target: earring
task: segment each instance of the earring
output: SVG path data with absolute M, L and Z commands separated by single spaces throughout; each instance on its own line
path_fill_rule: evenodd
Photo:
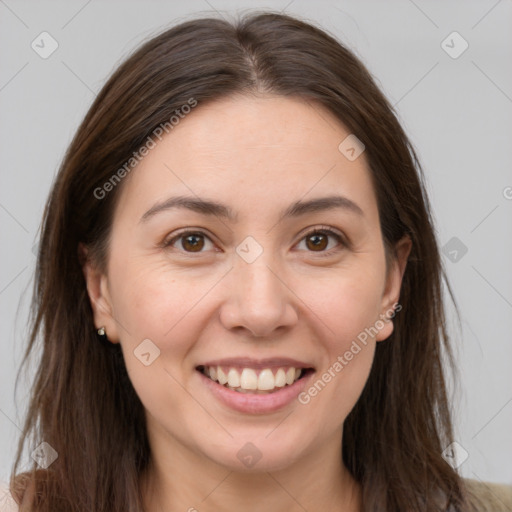
M 106 336 L 106 334 L 105 327 L 103 326 L 101 327 L 97 330 L 98 335 L 102 336 Z

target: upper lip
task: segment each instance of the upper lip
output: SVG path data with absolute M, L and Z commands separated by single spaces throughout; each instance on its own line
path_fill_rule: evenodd
M 235 358 L 229 358 L 212 360 L 197 366 L 205 366 L 210 367 L 214 366 L 231 367 L 242 367 L 258 369 L 286 367 L 303 368 L 313 368 L 312 365 L 295 359 L 284 357 L 277 357 L 261 359 L 256 359 L 245 357 L 239 357 Z

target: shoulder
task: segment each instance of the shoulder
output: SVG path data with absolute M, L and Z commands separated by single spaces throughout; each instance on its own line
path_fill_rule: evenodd
M 486 512 L 490 511 L 495 512 L 508 512 L 512 511 L 512 485 L 483 482 L 471 479 L 464 479 L 465 490 L 469 500 L 475 512 Z M 9 489 L 9 484 L 0 481 L 0 512 L 18 512 L 19 508 L 16 502 L 12 496 Z
M 512 511 L 512 485 L 483 482 L 471 479 L 464 479 L 465 488 L 470 502 L 475 512 L 485 511 L 500 512 L 508 512 Z
M 9 484 L 4 482 L 0 482 L 0 512 L 18 512 L 19 509 L 17 504 L 11 494 L 9 490 Z

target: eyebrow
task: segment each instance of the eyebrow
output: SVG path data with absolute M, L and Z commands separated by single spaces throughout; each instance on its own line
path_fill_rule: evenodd
M 238 216 L 230 207 L 215 201 L 195 197 L 183 196 L 176 196 L 167 199 L 154 205 L 141 216 L 140 222 L 145 222 L 159 213 L 173 209 L 185 209 L 196 212 L 200 214 L 219 217 L 230 221 L 234 223 L 238 222 Z M 364 216 L 363 210 L 353 201 L 343 196 L 336 195 L 303 201 L 299 200 L 293 203 L 280 214 L 279 221 L 289 218 L 298 217 L 305 214 L 340 209 L 357 214 L 357 215 Z

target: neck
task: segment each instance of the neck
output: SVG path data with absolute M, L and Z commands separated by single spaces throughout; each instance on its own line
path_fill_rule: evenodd
M 169 510 L 179 510 L 191 512 L 211 512 L 241 510 L 252 512 L 264 510 L 268 512 L 318 512 L 328 510 L 339 510 L 343 512 L 361 512 L 361 489 L 341 460 L 341 440 L 337 449 L 330 443 L 324 443 L 324 448 L 318 447 L 308 455 L 282 469 L 240 472 L 224 467 L 178 443 L 172 443 L 172 457 L 161 450 L 151 450 L 159 456 L 153 457 L 147 470 L 141 479 L 145 508 L 149 512 L 163 512 Z

